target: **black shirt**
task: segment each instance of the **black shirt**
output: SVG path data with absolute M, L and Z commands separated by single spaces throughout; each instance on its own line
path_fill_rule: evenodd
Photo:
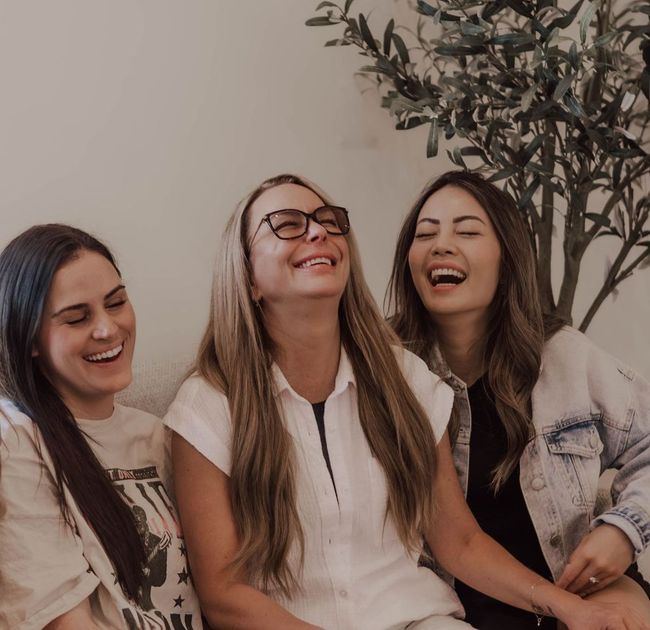
M 492 537 L 522 563 L 543 577 L 552 580 L 552 576 L 544 557 L 520 487 L 518 465 L 496 495 L 490 485 L 493 471 L 506 452 L 507 444 L 506 433 L 498 415 L 493 395 L 489 388 L 486 377 L 482 377 L 468 389 L 472 420 L 467 502 L 482 529 Z M 456 580 L 456 589 L 466 610 L 467 621 L 481 630 L 538 630 L 537 619 L 534 614 L 502 603 L 478 592 L 461 582 Z M 540 628 L 551 630 L 556 630 L 556 620 L 544 617 Z
M 336 496 L 338 502 L 338 496 L 331 466 L 326 439 L 324 420 L 324 415 L 325 401 L 317 403 L 312 403 L 312 405 L 318 428 L 321 444 L 323 455 L 330 475 Z

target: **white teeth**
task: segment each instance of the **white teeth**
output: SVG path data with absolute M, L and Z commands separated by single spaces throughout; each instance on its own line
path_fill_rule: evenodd
M 455 269 L 449 268 L 436 268 L 431 271 L 431 279 L 436 280 L 440 276 L 452 276 L 457 277 L 462 280 L 466 279 L 466 274 L 462 272 Z
M 89 361 L 97 361 L 114 357 L 118 355 L 123 349 L 123 344 L 120 344 L 119 346 L 110 350 L 101 353 L 85 356 L 84 358 Z
M 326 264 L 332 266 L 332 262 L 329 258 L 323 257 L 317 257 L 308 260 L 300 264 L 298 268 L 307 268 L 312 266 L 316 264 Z

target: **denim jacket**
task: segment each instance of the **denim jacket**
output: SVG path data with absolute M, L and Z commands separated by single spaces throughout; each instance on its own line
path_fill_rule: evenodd
M 597 525 L 607 523 L 617 526 L 629 537 L 637 557 L 650 542 L 650 383 L 597 347 L 577 330 L 566 327 L 559 331 L 545 344 L 539 378 L 532 392 L 532 410 L 534 435 L 520 458 L 520 485 L 546 561 L 555 579 L 560 576 L 570 555 L 584 536 Z M 454 459 L 462 487 L 467 494 L 471 417 L 466 385 L 451 373 L 436 348 L 429 366 L 454 389 L 456 411 L 461 422 L 454 449 Z M 602 514 L 594 515 L 598 481 L 602 472 L 610 468 L 617 469 L 612 486 L 613 506 Z

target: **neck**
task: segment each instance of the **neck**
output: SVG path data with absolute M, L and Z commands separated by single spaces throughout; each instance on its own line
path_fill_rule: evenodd
M 90 420 L 103 420 L 108 418 L 113 414 L 114 408 L 114 396 L 110 395 L 100 400 L 73 400 L 75 401 L 64 400 L 64 402 L 74 417 L 79 419 Z
M 324 401 L 333 391 L 340 358 L 340 330 L 338 318 L 338 299 L 335 305 L 329 304 L 322 300 L 312 300 L 313 304 L 306 304 L 298 307 L 292 306 L 290 311 L 283 314 L 269 309 L 265 309 L 266 329 L 273 343 L 273 358 L 291 386 L 297 393 L 311 403 Z
M 436 334 L 442 354 L 452 372 L 468 385 L 472 384 L 484 373 L 483 348 L 487 326 L 486 317 L 479 317 L 471 313 L 461 315 L 441 316 L 435 316 Z

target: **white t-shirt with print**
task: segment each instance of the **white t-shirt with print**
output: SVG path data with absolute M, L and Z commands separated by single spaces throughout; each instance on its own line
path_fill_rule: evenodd
M 128 601 L 116 580 L 113 568 L 98 539 L 81 514 L 66 488 L 66 500 L 75 524 L 74 532 L 64 521 L 57 501 L 52 460 L 44 447 L 38 453 L 39 433 L 34 423 L 7 401 L 0 402 L 0 629 L 38 630 L 89 597 L 96 625 L 100 628 L 201 630 L 202 624 L 198 601 L 191 583 L 184 541 L 171 494 L 168 435 L 159 418 L 136 409 L 116 405 L 112 416 L 104 420 L 77 420 L 78 425 L 87 436 L 90 445 L 119 493 L 133 511 L 147 554 L 146 578 L 141 609 Z
M 400 541 L 393 519 L 384 520 L 387 501 L 386 479 L 383 470 L 371 453 L 359 419 L 356 380 L 348 357 L 342 349 L 334 390 L 325 403 L 324 416 L 326 439 L 336 491 L 323 456 L 319 433 L 312 405 L 293 390 L 277 366 L 273 366 L 277 398 L 281 406 L 286 428 L 293 439 L 296 459 L 296 486 L 297 506 L 305 536 L 304 564 L 300 572 L 296 546 L 290 551 L 289 562 L 295 575 L 300 575 L 302 590 L 290 599 L 275 591 L 268 592 L 269 596 L 299 618 L 329 630 L 402 630 L 411 622 L 434 615 L 462 617 L 463 609 L 454 591 L 433 572 L 417 565 L 417 556 L 410 556 Z M 165 423 L 227 475 L 231 472 L 231 420 L 227 398 L 198 376 L 193 376 L 183 384 L 164 419 Z M 397 358 L 407 382 L 428 416 L 437 441 L 442 437 L 449 419 L 453 400 L 453 391 L 428 369 L 424 362 L 409 352 L 396 348 Z

